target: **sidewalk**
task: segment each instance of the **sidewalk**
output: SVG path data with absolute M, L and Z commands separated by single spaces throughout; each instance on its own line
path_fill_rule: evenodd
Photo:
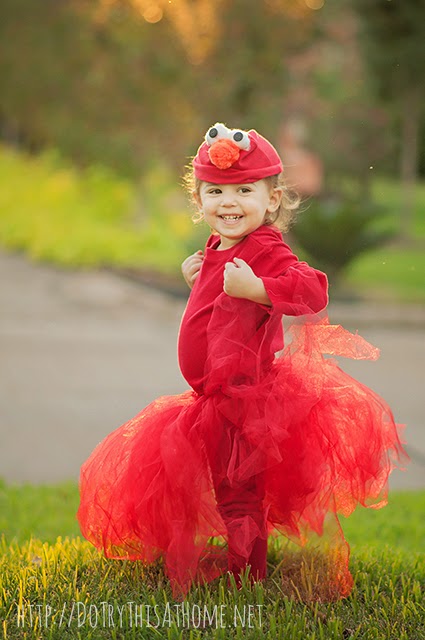
M 102 272 L 68 272 L 41 265 L 33 265 L 21 256 L 0 253 L 0 347 L 2 355 L 0 366 L 0 476 L 10 482 L 48 483 L 68 479 L 76 480 L 82 463 L 101 439 L 160 395 L 177 394 L 188 388 L 177 366 L 176 346 L 179 323 L 186 300 L 170 296 L 112 273 Z M 423 388 L 425 353 L 425 310 L 419 307 L 393 308 L 364 305 L 330 304 L 329 315 L 332 323 L 342 323 L 349 330 L 358 330 L 368 340 L 381 349 L 381 358 L 376 362 L 341 362 L 344 369 L 388 399 L 398 421 L 407 424 L 406 437 L 412 461 L 405 473 L 395 472 L 391 479 L 391 487 L 401 489 L 425 488 L 425 438 Z

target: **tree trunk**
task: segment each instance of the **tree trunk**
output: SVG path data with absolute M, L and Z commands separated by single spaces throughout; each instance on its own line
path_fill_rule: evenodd
M 401 116 L 402 120 L 401 143 L 401 176 L 402 186 L 401 193 L 400 228 L 400 234 L 401 238 L 407 241 L 411 241 L 414 235 L 415 199 L 415 193 L 418 173 L 419 155 L 419 140 L 421 109 L 421 90 L 417 87 L 410 87 L 401 98 Z

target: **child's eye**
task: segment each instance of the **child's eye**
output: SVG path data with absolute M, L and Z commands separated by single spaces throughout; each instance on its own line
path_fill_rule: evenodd
M 248 187 L 242 187 L 241 190 L 242 193 L 250 193 L 251 191 L 252 190 Z

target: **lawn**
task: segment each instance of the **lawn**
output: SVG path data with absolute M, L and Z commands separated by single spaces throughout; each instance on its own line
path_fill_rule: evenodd
M 103 266 L 161 272 L 167 276 L 180 274 L 180 264 L 186 256 L 204 245 L 209 230 L 203 225 L 194 225 L 186 198 L 175 177 L 163 167 L 153 167 L 138 184 L 118 176 L 103 167 L 93 167 L 78 171 L 51 151 L 34 158 L 0 146 L 0 175 L 3 181 L 0 196 L 0 246 L 27 254 L 30 258 L 68 267 L 89 268 Z M 418 248 L 393 245 L 366 253 L 352 263 L 347 271 L 346 284 L 355 295 L 407 302 L 425 302 L 425 288 L 425 183 L 418 186 L 414 234 Z M 397 228 L 399 224 L 401 196 L 400 185 L 389 180 L 376 179 L 373 188 L 374 200 L 387 209 L 388 215 L 383 222 L 386 228 Z
M 68 483 L 50 487 L 10 486 L 3 483 L 0 487 L 0 521 L 3 532 L 1 568 L 0 601 L 3 639 L 76 638 L 94 640 L 121 638 L 166 638 L 172 640 L 247 638 L 318 640 L 420 640 L 425 638 L 425 602 L 423 588 L 425 581 L 425 520 L 425 491 L 392 493 L 387 508 L 378 511 L 361 509 L 341 523 L 352 548 L 351 569 L 355 579 L 355 586 L 349 598 L 332 604 L 318 603 L 304 604 L 283 594 L 277 575 L 252 588 L 246 583 L 240 592 L 221 579 L 207 587 L 193 588 L 183 602 L 174 600 L 160 564 L 145 569 L 140 563 L 105 560 L 86 542 L 79 538 L 75 514 L 79 502 L 76 484 Z M 272 548 L 269 554 L 271 575 L 275 561 Z

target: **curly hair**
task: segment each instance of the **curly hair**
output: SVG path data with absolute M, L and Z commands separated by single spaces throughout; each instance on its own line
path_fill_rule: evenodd
M 279 208 L 273 213 L 268 215 L 264 223 L 267 225 L 273 225 L 280 229 L 285 234 L 294 223 L 296 219 L 301 199 L 296 192 L 287 185 L 284 179 L 283 172 L 279 174 L 264 178 L 270 189 L 281 188 L 283 193 Z M 182 180 L 183 186 L 188 194 L 192 204 L 196 204 L 192 194 L 196 193 L 200 194 L 200 188 L 202 181 L 195 177 L 192 165 L 188 164 Z M 202 213 L 198 212 L 191 217 L 195 224 L 201 222 L 203 218 Z

